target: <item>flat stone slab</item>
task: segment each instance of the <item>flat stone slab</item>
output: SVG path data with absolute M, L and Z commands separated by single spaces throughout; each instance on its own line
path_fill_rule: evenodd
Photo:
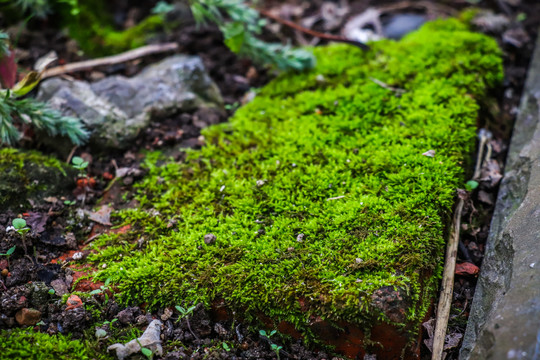
M 539 38 L 530 68 L 507 159 L 506 172 L 501 184 L 483 265 L 481 272 L 463 345 L 460 354 L 460 359 L 540 359 L 540 255 L 540 38 Z

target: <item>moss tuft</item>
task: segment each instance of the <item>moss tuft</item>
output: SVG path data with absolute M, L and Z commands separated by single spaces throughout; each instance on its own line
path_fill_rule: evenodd
M 146 302 L 150 308 L 203 301 L 207 306 L 219 298 L 249 321 L 263 313 L 277 323 L 287 321 L 310 338 L 309 323 L 314 319 L 357 324 L 369 330 L 375 320 L 416 328 L 426 313 L 441 273 L 445 228 L 450 217 L 456 188 L 464 183 L 464 168 L 474 147 L 479 100 L 503 78 L 499 48 L 491 38 L 470 32 L 457 20 L 431 22 L 399 42 L 385 41 L 372 44 L 368 53 L 351 46 L 339 45 L 314 49 L 319 65 L 310 72 L 285 75 L 268 84 L 251 103 L 238 110 L 229 123 L 205 129 L 206 147 L 189 152 L 185 162 L 156 165 L 157 155 L 147 157 L 148 174 L 138 189 L 139 208 L 120 212 L 121 221 L 134 225 L 132 234 L 102 236 L 95 244 L 100 251 L 91 261 L 108 267 L 97 275 L 102 279 L 110 277 L 116 282 L 124 302 Z M 380 301 L 377 294 L 392 299 L 403 299 L 404 317 Z M 215 241 L 203 241 L 208 233 L 215 234 Z M 422 155 L 429 150 L 437 151 L 434 157 Z
M 21 151 L 10 148 L 0 149 L 0 211 L 5 210 L 10 208 L 15 211 L 19 210 L 23 207 L 28 206 L 28 199 L 39 197 L 54 196 L 58 196 L 65 193 L 66 189 L 74 186 L 73 176 L 76 172 L 67 165 L 52 157 L 48 157 L 34 151 Z
M 3 359 L 27 359 L 44 360 L 48 359 L 63 360 L 81 360 L 100 359 L 104 357 L 92 351 L 91 351 L 87 344 L 81 341 L 76 340 L 72 340 L 62 335 L 51 336 L 43 333 L 35 332 L 31 329 L 22 329 L 4 330 L 0 332 L 0 350 Z

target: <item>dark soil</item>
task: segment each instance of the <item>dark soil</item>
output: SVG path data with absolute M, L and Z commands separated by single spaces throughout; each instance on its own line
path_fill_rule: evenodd
M 191 25 L 155 41 L 178 41 L 182 47 L 182 52 L 201 56 L 211 77 L 217 83 L 228 106 L 227 115 L 202 111 L 182 114 L 162 122 L 152 124 L 137 140 L 131 149 L 123 153 L 101 154 L 86 148 L 76 149 L 75 154 L 90 160 L 89 174 L 96 182 L 79 183 L 69 200 L 85 198 L 85 206 L 64 205 L 64 199 L 50 199 L 47 203 L 35 204 L 23 214 L 8 212 L 0 214 L 0 234 L 5 234 L 0 245 L 1 254 L 16 244 L 16 252 L 9 258 L 0 258 L 0 329 L 19 326 L 14 315 L 23 308 L 30 307 L 40 310 L 42 322 L 35 328 L 48 333 L 70 333 L 76 338 L 87 336 L 94 337 L 96 323 L 110 336 L 120 336 L 134 326 L 143 330 L 154 317 L 164 322 L 163 335 L 166 359 L 276 359 L 276 353 L 270 348 L 273 342 L 284 347 L 280 352 L 281 358 L 308 359 L 331 359 L 331 355 L 323 351 L 310 350 L 300 342 L 261 336 L 258 332 L 232 320 L 223 321 L 199 305 L 188 318 L 179 319 L 178 310 L 164 309 L 149 314 L 139 307 L 119 308 L 110 290 L 98 291 L 84 299 L 86 307 L 67 309 L 57 301 L 64 289 L 69 289 L 82 273 L 69 265 L 71 259 L 85 253 L 84 244 L 106 229 L 107 214 L 94 214 L 97 221 L 82 220 L 81 211 L 91 212 L 96 205 L 112 203 L 114 210 L 132 205 L 132 187 L 145 172 L 139 166 L 142 159 L 140 149 L 160 149 L 179 160 L 182 155 L 178 147 L 195 148 L 201 146 L 200 128 L 226 120 L 250 89 L 264 85 L 273 76 L 271 72 L 236 56 L 223 45 L 220 32 L 214 28 L 198 28 Z M 522 1 L 515 7 L 501 1 L 482 1 L 478 4 L 510 18 L 519 13 L 528 15 L 522 22 L 512 21 L 510 31 L 487 31 L 497 38 L 505 54 L 505 80 L 498 96 L 499 104 L 486 104 L 478 126 L 488 128 L 492 136 L 488 141 L 493 149 L 489 165 L 483 169 L 479 187 L 473 191 L 462 216 L 462 234 L 460 242 L 460 263 L 470 263 L 474 266 L 462 266 L 456 277 L 450 333 L 457 341 L 449 350 L 449 359 L 456 359 L 461 337 L 464 332 L 482 259 L 511 132 L 540 20 L 540 4 L 535 1 Z M 76 46 L 64 35 L 45 22 L 37 22 L 21 33 L 17 47 L 21 65 L 30 67 L 36 59 L 53 49 L 58 52 L 61 61 L 67 63 L 80 60 Z M 303 2 L 290 0 L 285 2 L 265 2 L 265 7 L 278 10 L 293 21 L 299 21 L 319 13 L 324 1 Z M 102 68 L 76 74 L 80 78 L 91 80 L 112 74 L 133 75 L 145 65 L 166 56 L 162 55 L 127 64 Z M 24 217 L 34 231 L 28 233 L 24 245 L 19 234 L 4 231 L 19 214 Z M 380 6 L 383 1 L 352 1 L 350 13 L 360 13 L 369 6 Z M 277 33 L 270 31 L 264 36 L 274 40 L 280 37 L 298 38 L 290 30 L 279 28 Z M 328 30 L 322 20 L 313 24 L 314 29 L 338 32 L 344 21 Z M 458 10 L 468 5 L 467 1 L 449 0 L 446 5 Z M 80 281 L 77 290 L 95 290 L 104 284 L 91 285 Z M 125 176 L 111 184 L 117 169 L 123 169 Z M 422 345 L 422 358 L 430 356 L 429 348 Z M 424 339 L 429 340 L 429 333 L 425 330 Z M 434 323 L 429 320 L 426 329 Z M 391 5 L 397 1 L 384 1 Z

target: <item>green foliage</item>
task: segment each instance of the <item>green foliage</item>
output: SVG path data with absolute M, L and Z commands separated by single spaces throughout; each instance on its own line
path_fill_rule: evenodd
M 88 133 L 78 118 L 62 116 L 60 112 L 49 108 L 45 103 L 29 98 L 22 99 L 12 96 L 9 91 L 4 91 L 0 96 L 0 144 L 5 144 L 11 146 L 17 143 L 21 135 L 15 124 L 28 125 L 37 130 L 45 132 L 52 136 L 66 136 L 74 145 L 81 145 L 88 139 Z
M 162 165 L 159 154 L 150 154 L 145 161 L 148 173 L 138 188 L 139 208 L 121 211 L 120 222 L 132 224 L 131 233 L 103 235 L 93 243 L 98 252 L 90 257 L 100 270 L 97 278 L 111 277 L 119 289 L 122 303 L 145 302 L 150 309 L 173 304 L 202 302 L 208 306 L 220 298 L 247 321 L 256 321 L 262 313 L 277 324 L 282 320 L 293 324 L 308 340 L 313 338 L 308 325 L 313 317 L 332 322 L 347 321 L 368 329 L 378 321 L 392 322 L 372 299 L 376 290 L 386 287 L 398 289 L 404 298 L 406 319 L 398 325 L 416 330 L 429 307 L 442 271 L 446 227 L 451 216 L 456 191 L 465 181 L 465 169 L 474 148 L 479 105 L 488 89 L 498 85 L 503 77 L 500 51 L 492 38 L 470 32 L 455 19 L 430 23 L 399 42 L 385 41 L 374 43 L 368 52 L 344 44 L 314 49 L 318 66 L 309 72 L 284 75 L 267 85 L 252 102 L 237 110 L 229 123 L 205 128 L 206 147 L 189 151 L 184 162 L 169 161 Z M 211 232 L 217 239 L 208 245 L 203 237 Z M 147 240 L 141 249 L 136 240 L 142 237 Z M 432 148 L 435 157 L 421 155 Z M 405 89 L 397 93 L 390 88 Z
M 28 329 L 22 329 L 2 330 L 0 333 L 0 352 L 3 359 L 25 359 L 46 360 L 50 359 L 61 360 L 81 360 L 102 359 L 106 357 L 96 353 L 84 342 L 77 340 L 72 340 L 60 334 L 53 336 L 47 334 L 35 332 L 30 328 Z
M 12 225 L 19 234 L 23 235 L 27 233 L 30 229 L 27 226 L 27 224 L 25 220 L 21 218 L 17 218 L 12 221 Z
M 195 20 L 199 23 L 211 22 L 216 24 L 223 33 L 226 45 L 234 52 L 247 57 L 261 64 L 274 65 L 283 70 L 303 70 L 314 66 L 314 56 L 305 50 L 293 48 L 279 44 L 269 44 L 255 37 L 260 34 L 266 21 L 260 18 L 259 13 L 254 9 L 249 7 L 244 1 L 230 0 L 190 0 L 191 7 Z
M 89 163 L 82 158 L 77 156 L 74 156 L 72 159 L 72 166 L 73 168 L 78 170 L 79 172 L 79 177 L 83 177 L 87 176 L 85 169 L 88 167 Z

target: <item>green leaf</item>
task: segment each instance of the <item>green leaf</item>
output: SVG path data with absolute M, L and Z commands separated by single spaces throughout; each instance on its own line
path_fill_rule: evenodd
M 41 74 L 35 71 L 31 71 L 19 82 L 12 88 L 12 92 L 17 96 L 24 96 L 35 88 L 38 84 L 41 79 Z
M 174 5 L 168 3 L 164 1 L 159 1 L 154 7 L 151 11 L 154 14 L 166 14 L 173 10 L 174 10 Z
M 151 358 L 153 354 L 153 353 L 150 349 L 143 347 L 141 347 L 141 351 L 147 358 Z
M 20 218 L 17 218 L 12 221 L 12 223 L 13 227 L 17 230 L 21 230 L 26 227 L 27 224 L 25 220 Z
M 95 333 L 96 338 L 101 338 L 107 336 L 107 332 L 103 329 L 97 329 Z
M 72 158 L 72 164 L 75 165 L 80 165 L 84 163 L 84 159 L 80 157 L 76 156 Z
M 259 334 L 264 337 L 268 337 L 266 332 L 265 330 L 261 330 L 260 329 Z
M 477 181 L 473 180 L 469 180 L 466 184 L 465 186 L 467 191 L 471 191 L 475 189 L 479 186 L 479 183 Z
M 5 254 L 9 256 L 13 254 L 16 249 L 16 246 L 14 246 L 9 249 L 8 250 Z
M 241 22 L 231 22 L 233 23 L 228 23 L 223 26 L 222 29 L 225 39 L 225 43 L 230 50 L 235 53 L 239 53 L 244 43 L 246 34 L 244 26 Z
M 91 290 L 90 295 L 101 294 L 102 292 L 102 290 L 101 289 L 97 289 L 92 291 Z
M 186 312 L 185 308 L 184 308 L 181 306 L 178 305 L 174 307 L 181 313 L 184 314 Z

